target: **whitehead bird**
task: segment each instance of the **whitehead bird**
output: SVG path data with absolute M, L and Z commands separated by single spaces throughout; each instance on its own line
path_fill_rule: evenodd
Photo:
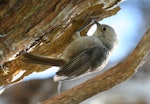
M 71 79 L 74 79 L 92 72 L 98 71 L 104 68 L 108 61 L 109 55 L 113 49 L 117 42 L 117 37 L 114 29 L 111 27 L 107 25 L 98 23 L 98 21 L 94 20 L 96 25 L 97 25 L 97 29 L 96 30 L 92 36 L 80 36 L 80 31 L 75 33 L 75 35 L 77 38 L 68 45 L 64 51 L 62 57 L 59 59 L 54 58 L 50 58 L 43 56 L 35 55 L 27 53 L 26 52 L 24 56 L 28 58 L 28 62 L 30 60 L 31 62 L 41 64 L 46 64 L 56 66 L 60 66 L 60 68 L 54 77 L 54 81 L 59 81 Z

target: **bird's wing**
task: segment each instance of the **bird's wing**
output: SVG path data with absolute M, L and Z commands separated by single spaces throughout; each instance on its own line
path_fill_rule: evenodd
M 93 65 L 96 65 L 96 68 L 98 64 L 99 66 L 101 62 L 96 62 L 98 61 L 102 61 L 102 60 L 98 58 L 103 58 L 105 55 L 103 51 L 106 51 L 102 49 L 104 48 L 97 46 L 94 47 L 88 48 L 84 50 L 81 52 L 71 60 L 62 67 L 56 74 L 56 75 L 60 76 L 64 76 L 73 77 L 81 75 L 87 72 L 88 71 L 92 70 Z M 94 63 L 95 61 L 96 63 L 96 64 Z

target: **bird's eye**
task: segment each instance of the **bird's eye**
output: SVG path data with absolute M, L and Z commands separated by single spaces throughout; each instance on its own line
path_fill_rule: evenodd
M 103 30 L 106 31 L 106 27 L 103 27 Z

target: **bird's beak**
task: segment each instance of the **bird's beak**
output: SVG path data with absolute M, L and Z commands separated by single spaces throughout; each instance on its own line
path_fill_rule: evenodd
M 98 26 L 102 26 L 101 25 L 97 20 L 94 20 L 94 21 L 98 28 Z

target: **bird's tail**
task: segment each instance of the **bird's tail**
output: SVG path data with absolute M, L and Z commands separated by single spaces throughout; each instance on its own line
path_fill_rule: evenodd
M 29 63 L 40 64 L 54 66 L 61 66 L 65 64 L 65 61 L 63 59 L 53 58 L 45 56 L 38 55 L 27 53 L 25 53 L 23 54 L 25 58 L 23 60 L 24 62 Z

